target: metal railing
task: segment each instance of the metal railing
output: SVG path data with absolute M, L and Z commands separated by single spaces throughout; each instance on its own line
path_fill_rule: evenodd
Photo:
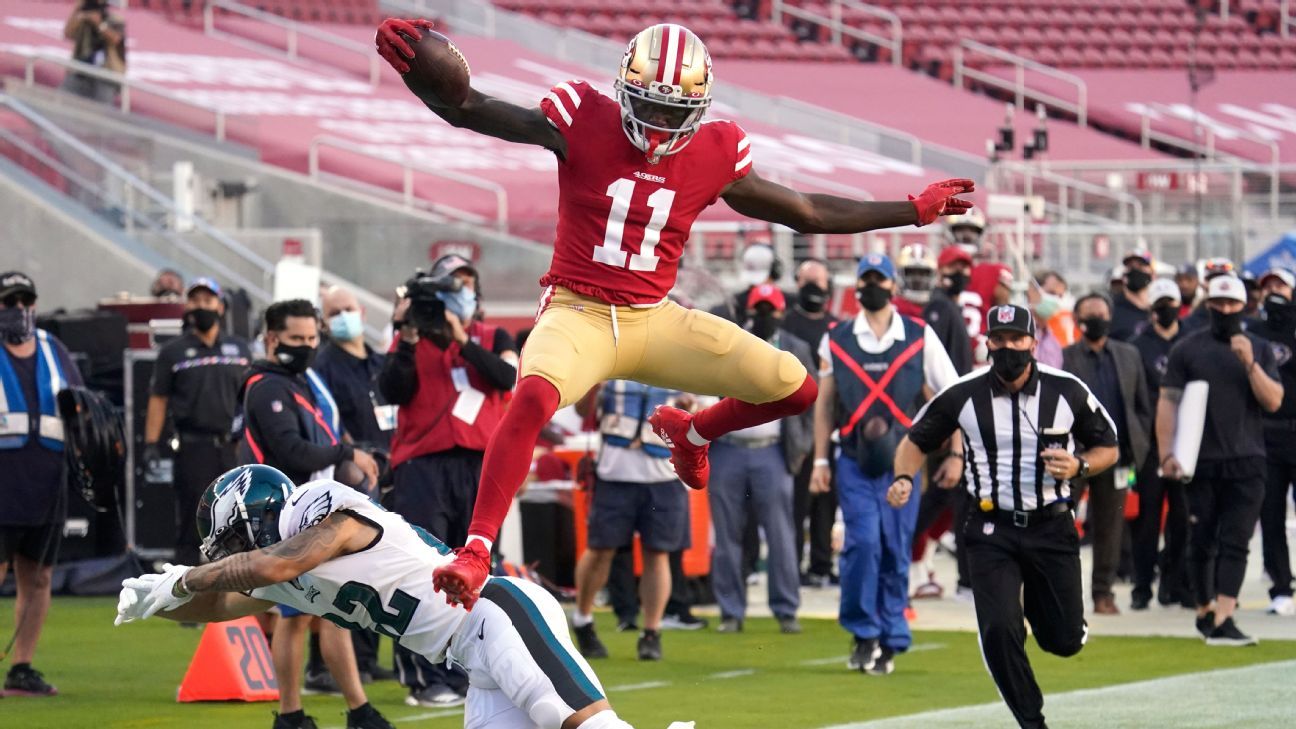
M 299 60 L 299 36 L 305 36 L 363 57 L 368 68 L 368 82 L 375 87 L 379 84 L 381 69 L 380 59 L 372 47 L 311 26 L 229 0 L 208 0 L 203 11 L 204 31 L 207 36 L 222 37 L 284 54 L 291 60 Z M 286 35 L 286 49 L 280 49 L 270 45 L 240 37 L 227 31 L 215 28 L 216 8 L 282 29 Z
M 119 85 L 119 91 L 116 106 L 125 114 L 131 113 L 133 95 L 142 92 L 181 105 L 211 114 L 214 121 L 213 135 L 217 141 L 225 141 L 227 116 L 224 111 L 187 99 L 172 91 L 149 83 L 131 79 L 125 75 L 88 64 L 61 57 L 40 53 L 32 55 L 20 54 L 9 51 L 0 51 L 24 59 L 24 82 L 27 87 L 37 86 L 36 67 L 43 63 L 62 67 L 69 73 L 78 73 Z
M 397 158 L 376 152 L 364 145 L 328 135 L 315 136 L 310 143 L 308 165 L 310 179 L 320 180 L 320 150 L 325 147 L 337 149 L 353 154 L 397 165 L 402 168 L 402 196 L 404 207 L 415 208 L 414 178 L 415 172 L 442 178 L 491 193 L 496 201 L 496 212 L 493 225 L 500 232 L 508 232 L 508 214 L 507 191 L 502 185 L 486 179 L 442 169 Z M 472 213 L 436 202 L 428 201 L 438 210 L 469 222 L 480 223 L 483 218 Z
M 1010 92 L 1014 95 L 1015 106 L 1024 109 L 1027 98 L 1076 115 L 1079 126 L 1087 126 L 1087 87 L 1083 79 L 1075 75 L 1004 50 L 970 39 L 962 39 L 953 54 L 953 84 L 960 89 L 964 87 L 964 80 L 969 79 Z M 1029 88 L 1025 77 L 1028 70 L 1063 82 L 1076 87 L 1077 101 L 1070 101 L 1045 92 Z M 969 53 L 987 56 L 1014 66 L 1014 79 L 1010 81 L 994 74 L 971 67 L 967 64 L 966 57 Z
M 235 285 L 246 289 L 251 297 L 261 303 L 269 303 L 274 265 L 231 237 L 199 218 L 193 218 L 194 231 L 204 238 L 202 246 L 195 245 L 138 210 L 135 206 L 123 200 L 123 210 L 136 224 L 165 239 L 166 243 L 201 264 L 210 272 Z M 9 95 L 0 95 L 0 105 L 19 115 L 35 128 L 67 150 L 71 150 L 113 179 L 132 195 L 136 195 L 166 211 L 172 219 L 183 214 L 177 207 L 174 201 L 108 157 L 60 127 L 22 102 Z M 259 282 L 247 277 L 211 255 L 208 251 L 213 245 L 224 250 L 259 274 Z M 79 185 L 84 185 L 89 181 L 79 172 L 76 177 L 66 178 Z M 110 199 L 95 182 L 88 187 Z
M 1287 38 L 1291 37 L 1291 28 L 1296 25 L 1296 16 L 1294 16 L 1291 7 L 1291 0 L 1281 0 L 1280 7 L 1279 30 L 1282 37 Z
M 825 16 L 805 8 L 786 4 L 783 0 L 772 0 L 772 21 L 782 25 L 784 15 L 814 23 L 828 28 L 833 45 L 842 46 L 843 35 L 890 50 L 892 65 L 899 67 L 902 63 L 903 30 L 900 18 L 892 11 L 853 0 L 832 0 L 829 10 L 831 15 Z M 881 19 L 889 24 L 891 31 L 890 37 L 885 37 L 848 24 L 843 21 L 843 7 Z

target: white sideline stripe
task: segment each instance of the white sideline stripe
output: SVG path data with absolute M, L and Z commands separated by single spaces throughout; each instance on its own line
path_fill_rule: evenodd
M 550 100 L 567 126 L 571 125 L 572 119 L 563 102 L 557 94 L 552 91 L 547 94 L 545 98 Z
M 850 657 L 846 655 L 800 661 L 795 665 L 811 667 L 816 666 L 836 664 L 845 664 Z M 910 647 L 906 653 L 912 653 L 943 649 L 947 647 L 947 644 L 941 643 L 921 643 Z
M 757 671 L 754 669 L 741 669 L 732 671 L 720 672 L 712 674 L 705 677 L 706 680 L 722 680 L 747 676 L 755 674 Z
M 670 686 L 672 682 L 664 681 L 652 681 L 648 682 L 609 687 L 606 689 L 608 693 L 616 693 L 640 690 L 661 688 Z
M 1083 689 L 1050 695 L 1046 693 L 1044 711 L 1050 726 L 1077 729 L 1093 727 L 1140 727 L 1161 726 L 1179 729 L 1204 729 L 1223 726 L 1272 727 L 1289 725 L 1291 717 L 1291 677 L 1296 668 L 1296 659 L 1228 669 L 1218 669 L 1091 689 Z M 1015 723 L 1002 701 L 925 712 L 872 721 L 833 725 L 821 729 L 903 729 L 1008 727 Z

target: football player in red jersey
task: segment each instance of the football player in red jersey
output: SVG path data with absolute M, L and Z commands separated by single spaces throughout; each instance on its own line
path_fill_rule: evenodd
M 524 108 L 471 90 L 463 104 L 451 109 L 432 96 L 420 100 L 449 124 L 506 140 L 545 147 L 558 156 L 559 204 L 556 240 L 536 325 L 523 350 L 514 401 L 488 445 L 468 540 L 455 562 L 436 570 L 434 582 L 451 599 L 470 607 L 488 574 L 490 545 L 530 465 L 531 446 L 552 414 L 606 379 L 630 379 L 669 389 L 722 396 L 721 402 L 694 415 L 674 408 L 660 407 L 649 420 L 671 450 L 671 459 L 682 482 L 694 488 L 705 488 L 709 473 L 707 444 L 725 433 L 799 413 L 814 404 L 817 387 L 799 361 L 731 323 L 667 300 L 691 226 L 700 212 L 721 197 L 736 212 L 808 233 L 849 233 L 935 221 L 940 215 L 965 213 L 972 204 L 955 196 L 973 190 L 973 180 L 957 179 L 934 183 L 909 201 L 863 202 L 822 194 L 801 193 L 757 176 L 747 136 L 733 121 L 701 119 L 711 103 L 712 65 L 702 40 L 681 25 L 659 23 L 635 35 L 622 58 L 613 100 L 580 81 L 558 83 L 534 108 Z M 387 19 L 375 36 L 378 51 L 399 73 L 407 73 L 414 54 L 406 39 L 418 40 L 431 21 Z

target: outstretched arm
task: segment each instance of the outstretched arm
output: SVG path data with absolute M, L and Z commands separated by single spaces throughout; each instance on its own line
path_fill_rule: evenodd
M 906 201 L 882 202 L 858 201 L 830 195 L 800 192 L 760 177 L 753 171 L 729 185 L 722 194 L 726 203 L 737 212 L 758 219 L 781 224 L 803 233 L 854 233 L 877 229 L 910 225 L 926 225 L 941 215 L 962 213 L 971 207 L 971 203 L 953 196 L 974 191 L 974 181 L 965 179 L 949 180 L 931 185 L 919 196 Z
M 548 120 L 539 107 L 526 108 L 491 97 L 471 89 L 464 103 L 456 108 L 444 106 L 438 99 L 426 98 L 411 86 L 411 91 L 433 112 L 455 127 L 467 129 L 507 141 L 540 146 L 552 151 L 564 160 L 566 153 L 566 141 Z M 388 18 L 379 26 L 375 40 L 378 53 L 403 76 L 409 72 L 408 60 L 415 56 L 405 37 L 417 42 L 422 36 L 422 31 L 434 29 L 432 22 L 420 19 L 407 20 Z

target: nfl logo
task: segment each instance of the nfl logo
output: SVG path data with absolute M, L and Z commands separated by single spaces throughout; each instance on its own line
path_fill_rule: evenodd
M 1000 306 L 997 311 L 997 321 L 1000 323 L 1011 323 L 1015 318 L 1015 310 L 1009 306 Z
M 881 265 L 881 256 L 878 254 L 872 254 L 867 258 L 869 265 Z

